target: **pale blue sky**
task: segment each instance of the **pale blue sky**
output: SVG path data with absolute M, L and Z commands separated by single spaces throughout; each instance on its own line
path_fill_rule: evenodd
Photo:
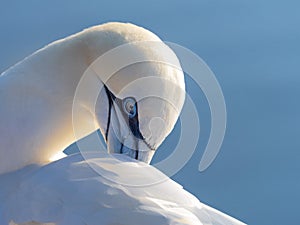
M 210 168 L 203 173 L 198 172 L 198 164 L 207 141 L 210 127 L 208 106 L 202 93 L 193 82 L 187 79 L 187 88 L 199 109 L 202 133 L 198 148 L 192 160 L 177 174 L 173 178 L 204 202 L 250 224 L 267 225 L 281 224 L 298 225 L 300 220 L 299 210 L 300 194 L 300 137 L 300 108 L 299 104 L 300 90 L 300 28 L 300 2 L 295 0 L 280 1 L 262 0 L 247 1 L 242 0 L 154 1 L 85 1 L 47 1 L 29 0 L 25 1 L 1 1 L 0 6 L 0 71 L 4 70 L 27 55 L 53 41 L 79 31 L 89 26 L 109 21 L 117 21 L 132 22 L 145 27 L 155 32 L 164 40 L 174 42 L 189 48 L 203 58 L 216 75 L 224 92 L 228 114 L 228 128 L 221 152 Z M 160 149 L 155 157 L 156 161 L 164 157 L 172 150 L 173 143 L 178 137 L 178 128 Z

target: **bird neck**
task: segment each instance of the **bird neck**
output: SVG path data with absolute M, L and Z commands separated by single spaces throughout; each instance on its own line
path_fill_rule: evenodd
M 30 164 L 48 162 L 51 157 L 57 153 L 62 151 L 79 138 L 74 136 L 72 122 L 72 105 L 76 88 L 84 72 L 92 61 L 90 55 L 83 39 L 75 36 L 58 41 L 38 51 L 3 73 L 0 77 L 0 100 L 1 104 L 0 111 L 0 174 L 18 169 Z M 91 110 L 87 108 L 82 113 L 82 121 L 83 126 L 88 118 L 90 118 Z M 84 136 L 94 131 L 83 127 L 82 128 L 85 132 L 80 134 Z M 94 82 L 100 82 L 97 78 Z M 97 130 L 97 125 L 93 127 Z

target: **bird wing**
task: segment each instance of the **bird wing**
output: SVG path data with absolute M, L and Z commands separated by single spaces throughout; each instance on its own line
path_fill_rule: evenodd
M 201 203 L 196 197 L 186 191 L 178 184 L 153 167 L 141 162 L 137 162 L 123 155 L 112 156 L 105 153 L 91 153 L 85 155 L 85 159 L 79 154 L 74 154 L 44 166 L 30 166 L 18 171 L 0 176 L 0 225 L 36 225 L 40 224 L 47 225 L 100 225 L 133 225 L 137 224 L 150 225 L 164 224 L 181 225 L 242 225 L 243 223 Z

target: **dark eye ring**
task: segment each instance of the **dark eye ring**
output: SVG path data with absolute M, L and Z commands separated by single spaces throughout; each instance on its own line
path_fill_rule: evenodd
M 123 100 L 123 111 L 131 118 L 135 117 L 135 116 L 137 112 L 136 106 L 136 102 L 134 98 L 130 97 L 128 97 Z

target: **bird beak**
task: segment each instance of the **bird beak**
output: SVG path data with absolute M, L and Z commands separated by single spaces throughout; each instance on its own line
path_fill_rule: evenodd
M 148 143 L 146 141 L 139 129 L 138 115 L 135 117 L 130 119 L 123 115 L 121 111 L 120 99 L 119 99 L 104 85 L 105 90 L 108 98 L 109 104 L 107 127 L 105 135 L 105 140 L 107 144 L 107 148 L 109 153 L 117 153 L 126 155 L 137 160 L 142 161 L 149 164 L 156 150 Z
M 145 162 L 145 163 L 149 164 L 155 152 L 155 150 L 151 149 L 144 143 L 136 138 L 131 136 L 121 139 L 119 135 L 112 129 L 111 129 L 107 137 L 107 142 L 106 140 L 108 152 L 112 154 L 116 154 L 114 153 L 126 155 L 134 159 Z

